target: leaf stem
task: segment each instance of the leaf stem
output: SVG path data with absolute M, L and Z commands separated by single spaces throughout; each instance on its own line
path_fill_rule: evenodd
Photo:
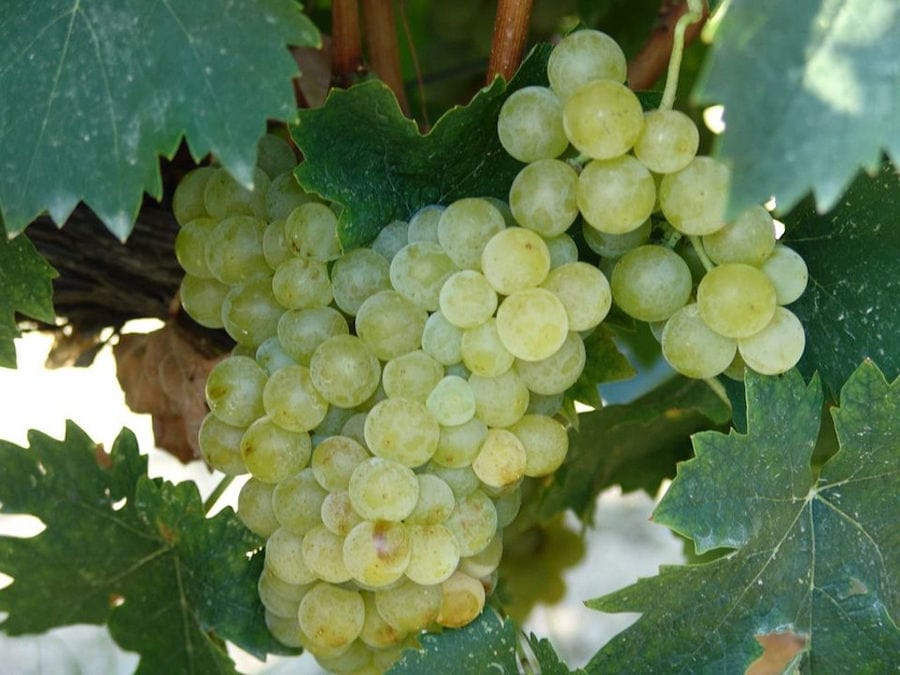
M 704 0 L 687 0 L 687 10 L 677 21 L 673 34 L 672 52 L 669 61 L 665 88 L 659 108 L 664 110 L 672 108 L 676 95 L 681 63 L 685 42 L 685 32 L 688 26 L 696 22 L 703 16 L 704 6 Z
M 509 81 L 520 64 L 528 31 L 532 6 L 532 0 L 498 0 L 496 15 L 489 62 L 486 80 L 489 85 L 498 74 Z
M 225 474 L 204 502 L 204 513 L 209 515 L 209 513 L 234 480 L 235 476 Z
M 701 238 L 697 235 L 690 235 L 689 239 L 699 258 L 704 267 L 707 272 L 711 270 L 715 267 L 715 263 L 710 259 L 703 246 Z

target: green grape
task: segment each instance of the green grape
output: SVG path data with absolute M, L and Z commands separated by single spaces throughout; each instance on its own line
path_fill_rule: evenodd
M 225 330 L 239 344 L 256 349 L 262 342 L 276 334 L 278 323 L 284 311 L 273 294 L 271 280 L 267 277 L 253 279 L 233 287 L 228 293 L 223 301 L 221 313 Z
M 315 201 L 315 197 L 305 192 L 299 185 L 291 170 L 274 177 L 266 194 L 265 207 L 268 221 L 284 220 L 295 208 L 309 202 Z
M 605 79 L 590 81 L 580 86 L 566 99 L 563 109 L 563 125 L 567 137 L 577 150 L 593 159 L 608 160 L 624 154 L 633 146 L 643 127 L 643 111 L 637 96 L 624 85 L 612 80 Z
M 256 350 L 255 355 L 255 360 L 269 375 L 283 367 L 291 365 L 296 365 L 296 363 L 284 350 L 277 336 L 272 336 L 263 341 Z
M 341 256 L 334 264 L 331 271 L 332 290 L 335 303 L 342 311 L 350 315 L 355 315 L 365 300 L 378 292 L 391 289 L 390 274 L 390 265 L 384 256 L 370 249 L 360 248 L 348 252 Z
M 408 243 L 423 241 L 438 243 L 438 237 L 437 226 L 444 207 L 439 205 L 429 205 L 418 210 L 411 218 L 409 222 L 407 231 Z
M 461 425 L 472 419 L 475 413 L 475 398 L 471 388 L 466 380 L 458 376 L 448 375 L 440 380 L 428 396 L 426 402 L 426 407 L 436 421 L 443 426 Z
M 744 381 L 746 368 L 746 364 L 738 351 L 731 363 L 722 373 L 734 381 Z
M 341 430 L 350 417 L 357 413 L 357 409 L 347 409 L 336 406 L 329 406 L 329 409 L 324 419 L 312 432 L 313 440 L 313 446 L 316 447 L 329 437 L 341 435 Z
M 733 360 L 737 346 L 735 340 L 718 334 L 708 327 L 701 317 L 697 303 L 692 303 L 682 308 L 668 319 L 662 332 L 661 339 L 662 351 L 669 364 L 678 372 L 688 377 L 703 379 L 713 377 L 724 371 Z
M 516 484 L 521 480 L 525 473 L 527 459 L 525 449 L 521 442 L 513 433 L 504 429 L 489 429 L 478 455 L 472 463 L 472 467 L 476 474 L 482 482 L 489 486 L 500 488 Z
M 603 161 L 595 160 L 588 163 L 579 175 L 576 193 L 578 206 L 586 222 L 600 232 L 619 235 L 631 232 L 646 222 L 653 210 L 656 198 L 656 188 L 651 174 L 640 162 L 629 154 Z
M 272 179 L 293 170 L 297 163 L 295 154 L 289 142 L 276 134 L 266 134 L 260 140 L 257 147 L 258 154 L 257 159 L 257 166 L 261 169 Z
M 421 345 L 422 335 L 428 315 L 426 311 L 416 306 L 396 291 L 381 291 L 367 299 L 361 306 L 357 314 L 355 324 L 357 335 L 367 343 L 379 359 L 386 361 L 418 349 Z
M 293 251 L 288 244 L 284 232 L 285 219 L 278 219 L 270 222 L 263 231 L 262 240 L 262 250 L 264 259 L 273 272 L 281 264 L 292 257 L 294 255 Z
M 618 258 L 632 249 L 647 242 L 650 236 L 652 228 L 649 218 L 636 228 L 628 232 L 618 234 L 602 232 L 585 222 L 582 228 L 584 239 L 590 249 L 604 258 Z
M 364 447 L 353 439 L 345 436 L 337 435 L 324 439 L 312 452 L 310 466 L 317 481 L 322 487 L 330 492 L 336 492 L 348 489 L 350 477 L 357 466 L 365 460 L 369 458 L 369 454 Z
M 176 235 L 174 246 L 175 255 L 180 265 L 185 272 L 199 278 L 212 279 L 213 275 L 206 261 L 206 249 L 217 225 L 217 221 L 207 217 L 198 217 L 184 224 Z
M 212 413 L 208 413 L 204 418 L 200 426 L 198 434 L 198 443 L 202 457 L 210 467 L 223 473 L 233 476 L 248 473 L 240 452 L 240 442 L 244 432 L 244 428 L 227 424 Z
M 369 411 L 365 424 L 365 433 L 366 445 L 374 455 L 400 463 L 410 467 L 415 467 L 427 462 L 436 449 L 439 436 L 439 425 L 427 407 L 419 402 L 401 398 L 389 398 L 378 403 Z
M 280 617 L 267 610 L 264 616 L 264 620 L 268 630 L 279 642 L 289 647 L 296 648 L 302 648 L 302 635 L 296 615 L 289 617 Z
M 488 428 L 484 422 L 475 417 L 463 424 L 454 426 L 441 426 L 437 449 L 432 457 L 433 462 L 442 466 L 456 468 L 469 466 L 477 455 L 487 435 Z
M 521 170 L 512 183 L 509 195 L 509 204 L 516 222 L 523 227 L 534 231 L 544 237 L 553 237 L 566 231 L 578 215 L 578 206 L 576 200 L 576 188 L 578 176 L 574 169 L 565 162 L 553 159 L 545 159 L 529 164 Z
M 429 585 L 442 583 L 454 573 L 460 560 L 459 545 L 453 533 L 442 524 L 427 524 L 408 527 L 411 546 L 411 555 L 405 574 L 409 579 L 418 584 Z
M 439 296 L 443 284 L 457 269 L 453 262 L 444 252 L 438 243 L 427 241 L 419 241 L 409 244 L 397 252 L 390 264 L 390 278 L 393 288 L 405 298 L 419 308 L 430 311 L 438 310 Z
M 473 555 L 484 549 L 490 542 L 497 530 L 497 519 L 496 510 L 492 501 L 482 490 L 477 489 L 465 498 L 459 499 L 454 510 L 444 524 L 453 533 L 459 544 L 461 557 Z
M 452 324 L 460 328 L 471 328 L 482 324 L 494 315 L 498 302 L 497 294 L 483 274 L 473 270 L 464 270 L 455 273 L 448 277 L 440 290 L 439 301 L 441 314 Z
M 503 546 L 503 539 L 502 532 L 498 531 L 487 547 L 475 555 L 466 557 L 461 559 L 459 565 L 459 570 L 464 573 L 472 577 L 480 579 L 492 574 L 498 567 L 502 556 Z
M 304 561 L 311 572 L 323 581 L 338 584 L 351 580 L 351 576 L 343 562 L 343 537 L 334 533 L 323 525 L 316 525 L 303 536 L 302 551 Z
M 305 585 L 316 581 L 316 576 L 307 566 L 304 560 L 302 551 L 303 537 L 293 533 L 283 528 L 279 528 L 269 536 L 266 543 L 265 552 L 265 567 L 273 574 L 285 583 L 295 585 Z
M 368 416 L 368 412 L 361 412 L 353 415 L 347 420 L 341 429 L 340 435 L 348 437 L 352 439 L 364 447 L 367 447 L 364 435 L 364 429 L 365 421 Z
M 397 585 L 386 589 L 375 591 L 375 602 L 377 610 L 385 621 L 399 630 L 407 632 L 418 631 L 428 627 L 435 619 L 440 609 L 442 595 L 440 587 L 435 584 L 420 584 L 407 578 Z
M 501 375 L 488 378 L 472 374 L 468 381 L 475 395 L 476 405 L 476 416 L 490 427 L 507 427 L 514 423 L 524 414 L 528 404 L 528 391 L 525 385 L 513 369 L 511 369 Z
M 299 310 L 286 311 L 279 320 L 277 327 L 278 338 L 285 352 L 299 364 L 308 366 L 317 347 L 330 337 L 349 334 L 349 328 L 346 319 L 331 306 Z
M 773 219 L 766 209 L 757 205 L 745 210 L 734 220 L 715 232 L 703 236 L 702 241 L 703 247 L 708 256 L 716 263 L 742 263 L 759 267 L 773 253 L 776 243 Z
M 651 171 L 662 174 L 673 173 L 686 167 L 695 156 L 699 145 L 699 133 L 695 124 L 689 117 L 680 111 L 659 109 L 644 113 L 644 125 L 641 133 L 634 145 L 634 153 L 638 160 Z
M 503 218 L 506 227 L 512 227 L 517 225 L 507 202 L 499 198 L 488 196 L 486 196 L 481 198 L 483 199 L 491 204 L 499 211 Z
M 296 254 L 301 257 L 310 258 L 324 262 L 335 260 L 340 257 L 341 252 L 337 234 L 337 217 L 327 205 L 316 202 L 309 202 L 296 207 L 287 217 L 285 223 L 285 237 Z
M 486 596 L 484 588 L 480 581 L 461 572 L 457 571 L 441 584 L 442 599 L 439 613 L 436 620 L 440 625 L 451 628 L 459 628 L 469 623 L 479 616 L 483 610 Z
M 444 522 L 451 513 L 455 507 L 455 497 L 450 487 L 444 480 L 432 474 L 425 473 L 415 475 L 419 486 L 419 495 L 414 509 L 405 520 L 406 523 L 424 525 L 430 525 Z
M 322 503 L 320 514 L 323 525 L 331 532 L 344 538 L 362 519 L 353 508 L 351 500 L 347 491 L 330 492 Z
M 574 240 L 568 234 L 561 234 L 545 240 L 550 256 L 550 266 L 551 270 L 564 264 L 577 261 L 578 259 L 578 249 Z
M 461 341 L 463 333 L 461 329 L 447 320 L 439 310 L 431 314 L 427 320 L 422 334 L 421 341 L 422 350 L 443 366 L 448 366 L 458 363 L 461 359 Z
M 380 651 L 399 643 L 406 637 L 407 632 L 398 630 L 383 620 L 377 609 L 375 603 L 374 592 L 362 592 L 366 610 L 365 620 L 359 639 L 374 650 Z
M 345 589 L 328 583 L 319 583 L 306 593 L 299 607 L 298 618 L 300 627 L 310 641 L 309 648 L 315 653 L 318 646 L 335 649 L 348 646 L 360 635 L 365 617 L 365 607 L 362 596 L 358 591 Z
M 243 435 L 240 448 L 243 460 L 248 470 L 257 480 L 274 484 L 303 469 L 308 463 L 311 453 L 311 442 L 308 434 L 291 432 L 281 428 L 266 417 L 262 417 L 251 424 Z
M 476 198 L 464 198 L 451 203 L 442 213 L 438 225 L 438 235 L 440 245 L 456 266 L 462 269 L 480 270 L 482 253 L 488 241 L 497 233 L 505 229 L 506 224 L 502 213 L 488 200 Z
M 808 269 L 802 257 L 794 250 L 782 244 L 778 244 L 769 257 L 762 265 L 762 270 L 771 281 L 775 289 L 777 304 L 782 305 L 790 304 L 799 298 L 805 290 L 808 280 Z
M 474 492 L 480 486 L 480 480 L 469 465 L 457 467 L 442 466 L 434 462 L 430 462 L 424 469 L 424 471 L 437 476 L 449 486 L 453 494 L 457 500 L 465 498 Z
M 307 367 L 300 365 L 283 367 L 271 375 L 265 385 L 262 398 L 265 411 L 277 425 L 290 431 L 305 432 L 312 430 L 323 420 L 328 408 L 328 403 L 315 388 Z
M 331 404 L 346 408 L 354 407 L 363 403 L 374 394 L 378 386 L 381 374 L 380 363 L 370 348 L 358 337 L 350 335 L 337 335 L 329 338 L 318 347 L 311 358 L 309 369 L 313 383 L 321 395 Z
M 276 270 L 271 281 L 272 293 L 284 309 L 300 309 L 328 306 L 333 300 L 331 283 L 325 263 L 316 259 L 292 257 L 280 264 Z
M 245 526 L 260 537 L 267 538 L 280 526 L 275 517 L 272 502 L 273 484 L 263 482 L 255 478 L 250 478 L 242 487 L 238 495 L 237 516 Z
M 233 285 L 255 277 L 271 275 L 271 271 L 265 259 L 262 249 L 262 239 L 266 224 L 261 220 L 248 216 L 231 216 L 218 223 L 208 239 L 211 244 L 205 247 L 206 263 L 209 271 L 215 278 L 224 283 Z
M 511 227 L 497 233 L 485 245 L 481 259 L 481 266 L 485 277 L 499 294 L 508 295 L 521 290 L 539 285 L 546 277 L 550 267 L 550 258 L 549 251 L 543 239 L 534 231 L 518 227 Z
M 502 301 L 498 309 L 496 319 L 499 336 L 505 346 L 513 355 L 522 360 L 537 361 L 549 357 L 561 347 L 568 333 L 568 320 L 565 307 L 556 295 L 543 288 L 529 288 L 515 292 Z
M 661 321 L 668 318 L 687 303 L 692 289 L 692 280 L 689 268 L 682 258 L 668 248 L 656 245 L 644 245 L 627 252 L 618 260 L 612 273 L 611 286 L 614 301 L 626 314 L 643 321 Z
M 179 294 L 182 306 L 188 315 L 199 324 L 208 328 L 222 328 L 224 324 L 222 320 L 222 305 L 229 291 L 229 286 L 214 279 L 202 279 L 186 273 L 181 282 Z
M 368 675 L 374 671 L 367 670 L 371 663 L 372 652 L 360 639 L 357 639 L 344 651 L 334 656 L 328 656 L 314 655 L 317 662 L 327 673 L 352 673 L 356 675 Z M 381 675 L 379 670 L 372 675 Z
M 379 254 L 389 261 L 391 261 L 398 251 L 404 247 L 409 243 L 408 232 L 408 223 L 404 221 L 392 221 L 381 229 L 371 245 L 371 249 Z
M 211 411 L 222 421 L 232 426 L 245 427 L 264 414 L 262 396 L 267 380 L 266 374 L 252 358 L 241 356 L 230 356 L 219 362 L 208 375 L 205 391 L 206 399 Z
M 569 331 L 584 331 L 596 327 L 606 316 L 611 306 L 612 298 L 610 286 L 605 276 L 595 267 L 583 262 L 572 262 L 551 270 L 546 280 L 542 283 L 541 287 L 552 292 L 561 302 L 565 309 L 568 321 Z
M 727 263 L 719 266 L 708 272 L 699 285 L 697 291 L 697 302 L 701 318 L 714 331 L 726 337 L 737 338 L 746 338 L 762 330 L 771 320 L 775 312 L 776 294 L 773 284 L 761 270 L 752 266 L 735 263 Z
M 435 359 L 419 349 L 392 359 L 385 364 L 382 376 L 382 381 L 385 392 L 389 398 L 403 398 L 425 404 L 428 396 L 444 375 L 444 369 Z
M 370 457 L 359 464 L 352 472 L 348 487 L 351 502 L 356 512 L 362 517 L 369 520 L 401 521 L 411 514 L 418 499 L 419 485 L 412 470 L 399 462 L 379 457 Z
M 321 520 L 320 516 L 322 504 L 328 493 L 318 484 L 312 470 L 307 468 L 283 480 L 277 484 L 273 492 L 272 499 L 273 510 L 278 521 L 283 529 L 297 535 L 302 535 L 320 524 Z
M 774 375 L 786 372 L 795 366 L 802 356 L 805 346 L 805 336 L 802 324 L 792 312 L 782 307 L 776 307 L 772 320 L 760 331 L 748 337 L 738 340 L 738 349 L 745 364 L 757 372 L 767 375 Z
M 471 372 L 483 377 L 495 377 L 501 375 L 512 367 L 515 358 L 507 349 L 500 338 L 495 319 L 492 318 L 476 327 L 465 330 L 460 345 L 461 357 L 466 368 Z
M 553 418 L 547 416 L 530 414 L 525 416 L 508 429 L 518 438 L 524 448 L 526 459 L 525 475 L 532 477 L 538 477 L 548 475 L 554 471 L 562 464 L 568 450 L 568 437 L 565 427 Z
M 516 486 L 494 499 L 494 503 L 497 514 L 497 525 L 498 531 L 508 526 L 517 516 L 521 506 L 522 498 L 522 493 L 521 486 Z
M 257 585 L 259 597 L 268 612 L 280 617 L 287 618 L 292 617 L 295 621 L 301 599 L 311 586 L 303 585 L 288 584 L 274 576 L 270 570 L 264 569 L 259 578 Z
M 244 215 L 262 219 L 266 218 L 265 199 L 271 180 L 258 166 L 253 173 L 253 189 L 248 189 L 240 184 L 223 168 L 214 169 L 207 179 L 203 195 L 204 207 L 209 216 L 222 221 L 227 216 Z
M 529 405 L 525 414 L 531 414 L 553 416 L 559 413 L 562 409 L 564 402 L 564 397 L 563 393 L 549 394 L 538 394 L 531 389 Z M 527 386 L 527 380 L 522 374 L 521 370 L 517 368 L 520 375 Z M 530 364 L 542 363 L 540 362 L 527 362 Z M 562 352 L 566 345 L 564 342 L 564 347 L 559 351 Z M 520 365 L 526 363 L 520 361 Z
M 710 157 L 697 156 L 684 169 L 664 176 L 660 183 L 658 193 L 659 203 L 663 213 L 671 225 L 681 233 L 689 235 L 705 235 L 713 233 L 725 225 L 724 218 L 730 182 L 730 170 L 726 165 Z
M 562 106 L 556 94 L 547 87 L 529 86 L 516 91 L 509 96 L 501 108 L 497 124 L 498 137 L 504 149 L 514 158 L 526 163 L 544 159 L 554 158 L 562 154 L 568 147 L 568 140 L 562 126 Z
M 606 79 L 621 83 L 626 80 L 626 60 L 623 51 L 612 37 L 597 30 L 579 30 L 564 37 L 554 48 L 548 60 L 547 73 L 551 87 L 559 97 L 565 99 L 573 93 L 581 86 L 593 80 Z
M 410 560 L 411 552 L 410 537 L 406 526 L 399 522 L 366 520 L 355 526 L 344 540 L 343 554 L 345 564 L 357 582 L 373 588 L 384 587 L 400 579 L 406 570 Z
M 217 169 L 207 166 L 196 168 L 188 172 L 181 180 L 175 190 L 172 202 L 172 208 L 175 218 L 179 225 L 183 226 L 192 221 L 199 218 L 205 218 L 209 216 L 204 203 L 204 193 L 208 179 Z

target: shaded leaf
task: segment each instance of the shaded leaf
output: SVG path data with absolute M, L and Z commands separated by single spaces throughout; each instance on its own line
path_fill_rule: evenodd
M 795 3 L 778 0 L 732 0 L 716 32 L 712 52 L 693 96 L 703 102 L 725 104 L 727 126 L 717 153 L 734 167 L 731 202 L 734 212 L 776 196 L 780 210 L 786 211 L 812 188 L 820 212 L 831 209 L 862 166 L 875 171 L 885 148 L 897 162 L 900 157 L 900 69 L 900 42 L 895 38 L 900 28 L 900 11 L 894 0 L 803 0 Z
M 674 475 L 676 463 L 690 456 L 689 434 L 725 423 L 730 417 L 730 407 L 702 381 L 677 377 L 633 402 L 625 405 L 613 405 L 579 415 L 579 430 L 571 435 L 568 457 L 541 498 L 541 515 L 545 518 L 571 507 L 584 521 L 591 521 L 596 496 L 608 486 L 619 484 L 624 491 L 643 489 L 653 496 L 663 479 Z
M 0 591 L 0 610 L 10 613 L 0 626 L 9 635 L 42 632 L 54 627 L 76 623 L 107 624 L 114 639 L 122 648 L 140 653 L 139 673 L 233 673 L 233 664 L 217 638 L 229 640 L 261 658 L 268 652 L 285 652 L 267 632 L 255 585 L 262 568 L 261 556 L 248 557 L 262 542 L 242 526 L 229 508 L 207 519 L 195 483 L 174 484 L 146 478 L 147 458 L 138 453 L 135 437 L 126 430 L 121 433 L 108 456 L 71 422 L 63 442 L 36 432 L 29 433 L 29 450 L 0 441 L 0 498 L 3 513 L 28 513 L 40 518 L 47 528 L 34 538 L 0 537 L 0 570 L 14 578 L 13 583 Z
M 637 372 L 618 347 L 610 330 L 601 325 L 584 340 L 586 355 L 586 362 L 582 373 L 578 380 L 566 393 L 568 397 L 597 408 L 603 405 L 598 388 L 598 384 L 627 379 L 634 376 Z
M 875 360 L 890 379 L 900 373 L 900 213 L 900 180 L 892 167 L 886 164 L 876 177 L 860 175 L 835 209 L 826 215 L 817 215 L 811 200 L 805 201 L 784 218 L 787 229 L 782 241 L 802 255 L 809 269 L 809 284 L 803 296 L 790 306 L 805 325 L 807 340 L 804 355 L 798 367 L 807 376 L 818 370 L 834 401 L 842 384 L 864 358 Z
M 174 0 L 149 4 L 138 0 L 9 0 L 0 18 L 0 164 L 0 204 L 10 232 L 16 234 L 45 209 L 58 224 L 63 224 L 79 201 L 84 201 L 116 236 L 124 240 L 130 232 L 144 192 L 159 198 L 162 190 L 157 155 L 172 156 L 184 134 L 195 159 L 212 152 L 240 182 L 250 185 L 258 138 L 264 134 L 266 118 L 293 119 L 296 109 L 291 81 L 298 69 L 285 44 L 317 45 L 319 34 L 293 0 L 248 0 L 243 2 Z
M 350 249 L 372 240 L 380 229 L 395 219 L 407 220 L 417 209 L 430 204 L 446 204 L 463 197 L 490 196 L 506 200 L 510 184 L 523 165 L 508 155 L 500 144 L 495 127 L 500 108 L 509 94 L 523 86 L 547 83 L 545 69 L 550 47 L 543 44 L 532 51 L 508 86 L 500 78 L 479 92 L 467 106 L 453 108 L 441 117 L 427 135 L 421 135 L 413 121 L 404 117 L 390 88 L 378 81 L 369 81 L 345 90 L 333 90 L 322 109 L 301 110 L 299 123 L 291 131 L 305 158 L 295 172 L 302 187 L 345 206 L 339 221 L 341 243 Z
M 544 638 L 539 639 L 533 633 L 529 635 L 529 642 L 540 666 L 542 675 L 568 675 L 571 673 L 579 673 L 584 672 L 581 670 L 571 671 L 559 657 L 550 641 Z
M 840 408 L 832 410 L 841 450 L 824 465 L 817 480 L 809 464 L 819 430 L 822 396 L 817 378 L 807 386 L 795 370 L 777 378 L 748 374 L 746 381 L 749 418 L 747 435 L 707 432 L 694 436 L 695 458 L 681 465 L 675 481 L 654 514 L 654 519 L 693 539 L 698 552 L 726 546 L 737 550 L 706 564 L 662 568 L 659 575 L 588 603 L 595 610 L 643 612 L 638 622 L 614 638 L 591 661 L 587 670 L 599 673 L 616 672 L 624 666 L 633 672 L 740 673 L 763 652 L 755 636 L 788 631 L 807 638 L 808 649 L 800 659 L 803 672 L 882 673 L 900 651 L 900 635 L 895 620 L 900 610 L 900 533 L 896 526 L 896 495 L 900 485 L 900 380 L 889 385 L 875 365 L 865 361 L 842 388 Z

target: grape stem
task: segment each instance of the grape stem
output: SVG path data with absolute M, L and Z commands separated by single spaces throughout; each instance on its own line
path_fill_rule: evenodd
M 685 32 L 688 26 L 698 21 L 702 17 L 704 4 L 703 0 L 687 0 L 688 10 L 679 19 L 674 29 L 672 51 L 669 61 L 665 88 L 659 108 L 663 110 L 672 108 L 676 96 L 680 67 L 683 54 L 685 39 Z
M 232 475 L 225 475 L 219 482 L 204 502 L 204 513 L 209 514 L 212 509 L 236 477 Z
M 689 239 L 699 258 L 704 267 L 707 272 L 711 270 L 715 267 L 715 263 L 710 259 L 703 246 L 702 241 L 698 235 L 690 235 Z

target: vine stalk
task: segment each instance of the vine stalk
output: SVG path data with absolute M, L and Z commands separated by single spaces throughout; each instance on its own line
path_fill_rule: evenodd
M 405 114 L 409 115 L 409 107 L 405 92 L 401 69 L 396 25 L 393 4 L 390 0 L 362 0 L 367 50 L 372 71 L 391 88 Z
M 360 71 L 362 63 L 362 55 L 358 0 L 332 0 L 332 81 L 339 86 L 346 86 L 356 74 Z
M 511 79 L 521 61 L 528 32 L 532 6 L 532 0 L 499 0 L 496 15 L 487 75 L 487 82 L 489 85 L 498 74 L 508 81 Z

